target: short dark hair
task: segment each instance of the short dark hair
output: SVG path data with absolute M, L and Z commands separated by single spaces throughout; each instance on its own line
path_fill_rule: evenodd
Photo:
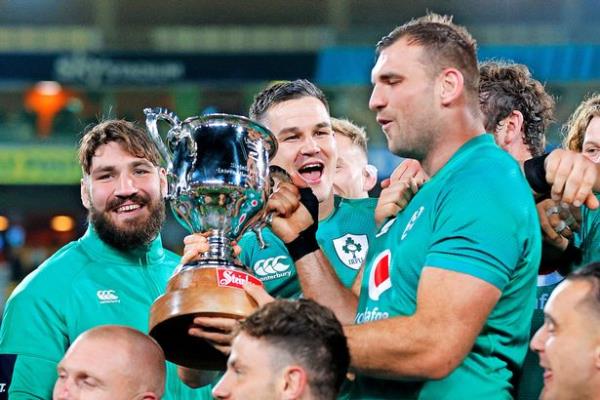
M 486 132 L 494 132 L 500 122 L 514 110 L 521 112 L 524 122 L 524 128 L 523 141 L 533 156 L 538 156 L 544 153 L 545 139 L 545 132 L 550 123 L 554 121 L 555 100 L 546 92 L 543 84 L 533 78 L 527 66 L 520 64 L 505 62 L 490 61 L 481 64 L 479 69 L 480 75 L 480 105 L 484 115 Z
M 249 110 L 249 118 L 260 122 L 270 107 L 276 104 L 289 100 L 297 99 L 305 97 L 313 97 L 321 101 L 329 113 L 329 105 L 323 92 L 319 88 L 309 81 L 305 79 L 299 79 L 292 81 L 282 81 L 272 84 L 257 94 L 254 98 Z
M 134 156 L 146 159 L 156 166 L 160 166 L 160 156 L 156 147 L 144 130 L 135 124 L 131 122 L 123 120 L 106 120 L 91 127 L 85 131 L 80 142 L 78 154 L 80 164 L 85 175 L 89 175 L 93 158 L 98 148 L 101 146 L 111 142 L 118 142 L 129 153 Z
M 595 314 L 597 318 L 600 318 L 600 262 L 594 262 L 583 267 L 573 272 L 567 276 L 567 279 L 573 281 L 580 280 L 589 282 L 591 284 L 592 288 L 584 301 Z
M 238 334 L 242 332 L 249 336 L 263 341 L 276 348 L 278 353 L 288 355 L 294 362 L 299 364 L 307 371 L 309 387 L 314 397 L 321 399 L 335 399 L 344 380 L 349 366 L 350 359 L 347 341 L 340 323 L 331 310 L 309 299 L 298 300 L 276 300 L 260 308 L 240 323 Z
M 377 43 L 376 48 L 377 56 L 384 49 L 392 45 L 399 40 L 406 37 L 409 45 L 416 45 L 424 47 L 427 60 L 423 60 L 424 65 L 432 66 L 428 69 L 433 77 L 445 68 L 450 67 L 457 68 L 463 74 L 465 89 L 472 99 L 477 99 L 479 75 L 477 69 L 476 41 L 464 27 L 454 24 L 451 16 L 429 13 L 424 16 L 410 21 L 396 28 Z

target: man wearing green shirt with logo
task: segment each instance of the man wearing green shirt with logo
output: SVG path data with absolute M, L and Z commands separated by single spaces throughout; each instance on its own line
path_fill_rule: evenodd
M 512 394 L 511 381 L 527 350 L 530 318 L 535 298 L 535 282 L 540 255 L 540 234 L 532 195 L 516 161 L 495 145 L 493 137 L 485 132 L 479 108 L 478 73 L 474 41 L 465 29 L 453 24 L 449 18 L 431 14 L 397 28 L 380 42 L 377 49 L 378 60 L 372 72 L 373 89 L 369 106 L 375 112 L 393 153 L 418 160 L 429 177 L 402 212 L 390 206 L 400 200 L 388 194 L 403 188 L 392 182 L 382 193 L 377 208 L 390 211 L 370 248 L 360 287 L 354 287 L 354 295 L 333 282 L 323 282 L 330 288 L 318 300 L 334 309 L 342 322 L 348 323 L 352 313 L 355 324 L 345 327 L 357 380 L 352 395 L 359 399 L 510 399 Z M 292 214 L 283 214 L 295 230 L 284 239 L 291 242 L 306 227 L 297 225 L 307 210 L 301 206 Z M 304 256 L 315 275 L 329 267 L 326 261 L 311 253 Z
M 85 234 L 77 241 L 68 244 L 47 260 L 24 280 L 14 291 L 7 302 L 0 331 L 1 383 L 5 384 L 11 399 L 51 398 L 53 385 L 57 378 L 57 365 L 68 348 L 82 332 L 99 325 L 112 324 L 124 325 L 146 332 L 148 328 L 149 309 L 154 300 L 164 291 L 167 281 L 178 262 L 179 257 L 163 248 L 159 232 L 165 216 L 163 197 L 166 193 L 166 172 L 159 165 L 159 155 L 144 131 L 130 122 L 115 120 L 109 120 L 96 125 L 85 134 L 80 145 L 79 156 L 82 167 L 81 196 L 83 204 L 89 211 L 89 226 Z M 187 387 L 178 379 L 174 365 L 169 364 L 164 399 L 194 398 L 200 394 Z

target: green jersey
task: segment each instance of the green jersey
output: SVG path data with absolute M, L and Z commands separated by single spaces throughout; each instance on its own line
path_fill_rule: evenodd
M 163 248 L 160 237 L 156 239 L 146 248 L 128 252 L 118 251 L 100 240 L 93 228 L 89 228 L 84 236 L 77 241 L 66 245 L 22 281 L 12 293 L 6 305 L 0 331 L 0 353 L 4 361 L 12 358 L 14 365 L 11 376 L 2 377 L 9 383 L 9 395 L 10 399 L 52 399 L 52 390 L 57 377 L 57 365 L 70 345 L 83 332 L 98 325 L 112 324 L 125 325 L 147 333 L 150 307 L 154 300 L 165 291 L 167 281 L 178 262 L 179 257 Z M 178 378 L 175 365 L 168 363 L 165 399 L 199 398 L 201 391 L 195 391 L 183 384 Z
M 539 364 L 539 357 L 536 353 L 529 349 L 526 355 L 525 359 L 519 380 L 519 385 L 517 397 L 520 400 L 538 400 L 543 386 L 543 370 Z M 565 278 L 557 271 L 553 271 L 545 274 L 539 274 L 537 278 L 537 291 L 535 308 L 533 312 L 532 321 L 530 333 L 531 338 L 544 323 L 544 314 L 543 310 L 552 292 Z
M 347 287 L 351 286 L 367 254 L 369 243 L 373 240 L 376 229 L 374 214 L 377 199 L 370 198 L 360 199 L 344 199 L 336 196 L 334 200 L 334 209 L 330 215 L 319 223 L 316 236 L 320 247 L 331 263 L 342 283 Z M 295 298 L 301 296 L 301 288 L 299 283 L 295 266 L 284 244 L 269 228 L 264 228 L 263 233 L 263 239 L 267 244 L 267 248 L 261 249 L 255 233 L 250 231 L 242 237 L 239 244 L 242 249 L 240 259 L 244 265 L 249 266 L 253 272 L 263 283 L 267 291 L 274 296 L 284 298 Z
M 585 206 L 581 206 L 581 216 L 582 218 L 578 244 L 582 251 L 582 260 L 580 266 L 584 266 L 596 261 L 600 261 L 600 208 L 593 210 L 590 209 Z M 600 194 L 596 194 L 596 196 L 600 201 Z
M 407 316 L 415 313 L 420 275 L 425 266 L 439 268 L 473 276 L 497 287 L 502 293 L 476 340 L 472 349 L 460 365 L 446 377 L 440 380 L 418 381 L 385 380 L 358 375 L 353 398 L 367 399 L 510 399 L 512 390 L 511 381 L 522 363 L 527 350 L 531 317 L 535 301 L 535 281 L 540 260 L 541 235 L 532 194 L 516 162 L 496 146 L 491 135 L 481 135 L 464 144 L 438 172 L 419 190 L 403 212 L 384 224 L 377 234 L 368 254 L 355 322 L 361 324 L 380 319 Z

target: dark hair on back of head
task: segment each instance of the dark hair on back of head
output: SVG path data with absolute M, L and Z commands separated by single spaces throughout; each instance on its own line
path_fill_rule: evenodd
M 299 79 L 292 81 L 283 81 L 277 82 L 269 86 L 257 94 L 254 98 L 249 110 L 249 118 L 260 122 L 270 107 L 274 105 L 288 100 L 292 100 L 307 97 L 313 97 L 321 101 L 329 113 L 329 105 L 324 94 L 319 88 L 309 81 L 305 79 Z
M 543 154 L 545 145 L 545 132 L 550 123 L 554 121 L 555 100 L 545 90 L 543 84 L 532 77 L 530 72 L 526 65 L 503 62 L 485 62 L 480 65 L 480 104 L 484 116 L 486 132 L 494 132 L 500 122 L 514 110 L 520 111 L 523 116 L 524 128 L 523 140 L 534 157 Z
M 265 305 L 241 322 L 239 331 L 251 337 L 264 341 L 277 350 L 279 360 L 287 359 L 283 355 L 288 356 L 293 362 L 301 365 L 306 371 L 308 375 L 309 386 L 314 398 L 325 399 L 335 399 L 347 372 L 350 360 L 349 352 L 346 339 L 341 325 L 331 310 L 308 299 L 298 300 L 278 300 Z

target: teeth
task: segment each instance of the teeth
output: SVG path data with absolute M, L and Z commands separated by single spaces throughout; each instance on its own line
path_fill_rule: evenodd
M 302 169 L 309 168 L 319 168 L 323 165 L 319 163 L 313 163 L 311 164 L 307 164 L 303 166 L 302 165 Z
M 130 204 L 132 205 L 127 205 L 119 207 L 117 210 L 117 212 L 125 212 L 134 210 L 140 208 L 140 206 L 136 204 Z

